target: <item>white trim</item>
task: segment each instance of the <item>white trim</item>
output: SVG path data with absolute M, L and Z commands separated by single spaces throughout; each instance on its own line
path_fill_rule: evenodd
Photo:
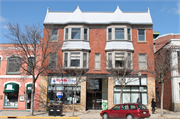
M 15 83 L 19 85 L 19 87 L 21 87 L 21 83 L 20 83 L 16 81 L 7 81 L 9 82 L 5 82 L 3 86 L 4 88 L 6 84 L 11 83 Z
M 30 57 L 36 57 L 33 55 L 28 55 L 27 57 L 29 58 Z
M 14 57 L 18 57 L 22 58 L 22 56 L 18 55 L 9 55 L 11 56 L 7 56 L 6 59 L 7 61 L 8 59 L 8 58 L 12 57 L 16 56 Z
M 3 56 L 0 55 L 1 59 L 1 62 L 3 60 Z
M 32 76 L 28 76 L 18 75 L 0 75 L 0 78 L 27 78 L 25 79 L 30 78 L 32 79 Z
M 32 82 L 27 82 L 26 84 L 25 82 L 25 86 L 26 88 L 28 84 L 32 84 Z M 35 87 L 37 87 L 37 84 L 35 82 Z

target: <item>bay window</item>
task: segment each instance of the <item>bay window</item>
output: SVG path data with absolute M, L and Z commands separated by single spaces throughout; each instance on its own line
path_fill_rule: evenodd
M 121 27 L 110 27 L 112 28 L 107 28 L 107 41 L 116 40 L 127 40 L 131 41 L 131 28 Z
M 72 26 L 74 27 L 69 26 L 64 29 L 65 30 L 64 33 L 65 31 L 64 35 L 64 39 L 67 40 L 83 40 L 88 41 L 88 31 L 89 33 L 88 28 L 80 27 L 76 27 Z
M 88 61 L 87 63 L 88 59 L 88 52 L 80 51 L 67 51 L 63 53 L 63 64 L 64 68 L 76 68 L 74 67 L 79 68 L 87 68 L 88 66 Z
M 130 69 L 132 68 L 132 54 L 131 52 L 123 51 L 115 51 L 111 52 L 107 52 L 107 68 L 121 68 L 126 67 Z

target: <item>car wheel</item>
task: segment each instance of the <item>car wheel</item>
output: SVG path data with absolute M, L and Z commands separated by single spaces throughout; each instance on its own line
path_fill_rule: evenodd
M 133 119 L 133 116 L 130 114 L 128 114 L 127 117 L 127 119 Z
M 103 119 L 108 119 L 108 114 L 106 113 L 103 114 Z

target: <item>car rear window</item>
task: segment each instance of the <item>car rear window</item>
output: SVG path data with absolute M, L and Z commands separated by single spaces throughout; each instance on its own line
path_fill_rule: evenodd
M 148 108 L 144 105 L 140 104 L 138 104 L 138 108 L 141 110 L 144 110 Z
M 136 110 L 137 109 L 136 105 L 129 105 L 131 111 L 132 110 Z

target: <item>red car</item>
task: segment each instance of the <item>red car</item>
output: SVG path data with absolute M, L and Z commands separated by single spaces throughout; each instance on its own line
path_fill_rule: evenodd
M 136 118 L 149 118 L 150 116 L 150 115 L 149 111 L 145 105 L 138 103 L 128 103 L 126 104 L 118 104 L 111 108 L 112 109 L 105 110 L 100 113 L 101 117 L 103 117 L 103 119 L 114 118 L 125 118 L 129 119 Z

